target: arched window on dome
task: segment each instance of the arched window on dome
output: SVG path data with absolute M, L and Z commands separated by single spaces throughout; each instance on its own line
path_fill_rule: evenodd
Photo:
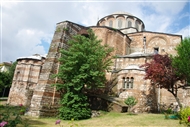
M 138 21 L 135 22 L 135 28 L 136 26 L 137 30 L 139 30 L 138 23 Z
M 111 19 L 109 22 L 109 27 L 113 27 L 113 21 Z
M 128 21 L 128 27 L 132 27 L 132 22 L 130 21 Z
M 120 18 L 118 21 L 118 27 L 119 29 L 122 28 L 122 20 Z

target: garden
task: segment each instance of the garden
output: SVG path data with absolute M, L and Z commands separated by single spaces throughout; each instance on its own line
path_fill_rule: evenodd
M 164 126 L 181 127 L 185 127 L 190 125 L 190 108 L 188 107 L 183 109 L 178 113 L 174 113 L 169 110 L 166 111 L 161 113 L 156 114 L 152 113 L 145 113 L 135 114 L 130 112 L 122 113 L 113 112 L 99 111 L 99 116 L 87 119 L 81 120 L 73 120 L 75 119 L 67 120 L 62 120 L 58 118 L 54 117 L 44 118 L 40 118 L 32 117 L 24 115 L 25 111 L 26 113 L 28 109 L 21 104 L 17 106 L 11 106 L 7 105 L 2 102 L 0 102 L 0 127 L 57 127 L 98 127 L 103 127 L 110 126 L 108 127 L 131 126 Z

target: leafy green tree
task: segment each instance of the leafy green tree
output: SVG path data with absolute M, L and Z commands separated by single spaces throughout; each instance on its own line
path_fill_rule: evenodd
M 14 74 L 15 69 L 17 62 L 14 62 L 11 66 L 9 70 L 10 71 L 4 72 L 0 72 L 0 93 L 4 88 L 9 87 L 10 87 L 12 83 L 12 81 Z
M 9 69 L 9 73 L 11 81 L 11 85 L 12 83 L 12 81 L 14 74 L 17 63 L 17 61 L 13 62 L 13 63 Z
M 111 58 L 111 53 L 113 49 L 106 45 L 101 45 L 101 40 L 98 40 L 97 38 L 91 29 L 89 30 L 88 31 L 88 37 L 87 37 L 80 35 L 73 36 L 73 38 L 72 39 L 68 41 L 69 47 L 70 46 L 68 50 L 61 50 L 61 58 L 59 59 L 60 63 L 60 68 L 58 74 L 54 76 L 56 77 L 62 81 L 64 83 L 59 83 L 55 84 L 58 91 L 59 90 L 64 89 L 65 93 L 62 97 L 61 100 L 61 105 L 62 105 L 59 110 L 61 119 L 70 120 L 72 119 L 77 120 L 82 119 L 86 119 L 91 117 L 91 112 L 85 91 L 84 88 L 92 89 L 96 88 L 105 84 L 106 80 L 105 74 L 105 70 L 109 69 L 111 62 L 112 56 Z
M 176 68 L 176 71 L 177 75 L 180 75 L 178 76 L 183 77 L 184 80 L 187 81 L 188 85 L 190 85 L 190 38 L 184 38 L 186 39 L 182 40 L 182 42 L 176 47 L 177 55 L 173 57 L 172 62 L 172 66 Z
M 10 86 L 11 82 L 11 80 L 8 72 L 0 72 L 0 92 L 5 88 L 9 86 Z

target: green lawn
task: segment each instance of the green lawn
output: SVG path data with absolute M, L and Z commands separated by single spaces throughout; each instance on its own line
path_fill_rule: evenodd
M 128 126 L 126 127 L 133 126 L 155 126 L 164 127 L 162 126 L 169 127 L 184 127 L 183 125 L 179 124 L 179 120 L 173 120 L 171 119 L 167 120 L 165 119 L 163 114 L 144 114 L 130 115 L 126 113 L 117 113 L 112 112 L 108 113 L 102 113 L 102 115 L 98 117 L 85 120 L 75 121 L 69 121 L 61 120 L 61 125 L 64 127 L 69 127 L 72 125 L 80 127 L 123 127 Z M 59 125 L 55 125 L 56 118 L 37 118 L 27 117 L 25 116 L 23 117 L 28 119 L 28 122 L 31 127 L 60 127 Z
M 165 118 L 164 114 L 155 114 L 149 113 L 130 115 L 128 113 L 124 113 L 106 112 L 101 112 L 101 115 L 98 117 L 93 118 L 85 120 L 75 121 L 71 121 L 61 120 L 61 125 L 55 125 L 56 120 L 58 120 L 58 118 L 38 118 L 26 116 L 21 116 L 24 122 L 30 125 L 28 126 L 31 127 L 70 127 L 72 126 L 70 125 L 75 125 L 71 127 L 76 127 L 76 126 L 81 127 L 121 127 L 140 126 L 147 126 L 168 127 L 186 127 L 183 125 L 179 124 L 179 120 L 169 119 L 165 119 Z M 5 111 L 5 107 L 1 105 L 3 103 L 1 103 L 0 110 L 0 114 Z M 12 111 L 10 112 L 17 110 L 16 108 L 12 107 L 11 109 Z M 18 125 L 18 127 L 25 127 L 22 125 Z

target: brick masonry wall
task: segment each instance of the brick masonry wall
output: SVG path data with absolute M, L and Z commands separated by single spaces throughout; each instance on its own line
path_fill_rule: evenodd
M 67 45 L 67 41 L 74 35 L 75 35 L 81 31 L 84 28 L 80 26 L 72 23 L 70 22 L 65 21 L 65 22 L 58 23 L 52 40 L 47 57 L 45 62 L 42 68 L 42 71 L 41 71 L 38 83 L 34 91 L 33 97 L 32 98 L 29 112 L 27 114 L 31 116 L 38 116 L 36 117 L 43 116 L 52 116 L 56 115 L 57 111 L 58 106 L 59 108 L 60 93 L 57 91 L 56 91 L 55 87 L 52 87 L 52 84 L 56 83 L 56 79 L 54 79 L 53 80 L 52 75 L 57 73 L 58 72 L 59 64 L 58 59 L 60 56 L 59 50 L 62 49 L 66 49 L 70 46 Z M 48 110 L 51 109 L 51 112 Z
M 44 60 L 44 58 L 41 60 L 37 60 L 33 59 L 27 60 L 29 59 L 19 59 L 17 65 L 15 69 L 15 71 L 13 79 L 11 88 L 9 94 L 8 103 L 12 105 L 17 105 L 22 104 L 26 106 L 29 106 L 31 102 L 31 100 L 33 93 L 35 87 L 36 87 L 38 80 L 42 64 L 43 64 Z

